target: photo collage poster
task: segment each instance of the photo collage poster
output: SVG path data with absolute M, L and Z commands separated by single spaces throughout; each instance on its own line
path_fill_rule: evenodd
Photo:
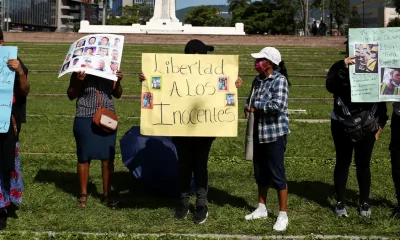
M 122 57 L 124 41 L 124 36 L 109 34 L 95 34 L 82 37 L 71 45 L 62 65 L 58 78 L 68 73 L 82 71 L 88 74 L 96 76 L 115 81 L 117 80 L 116 73 L 120 68 Z
M 351 96 L 353 102 L 368 102 L 391 101 L 400 101 L 400 28 L 392 27 L 394 28 L 362 28 L 349 30 L 349 50 L 350 56 L 355 56 L 353 64 L 350 68 Z

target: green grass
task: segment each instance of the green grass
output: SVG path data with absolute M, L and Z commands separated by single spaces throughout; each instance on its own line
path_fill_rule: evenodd
M 192 233 L 215 234 L 239 234 L 269 236 L 275 234 L 272 229 L 277 210 L 277 197 L 275 192 L 271 192 L 268 198 L 268 207 L 274 212 L 268 220 L 245 222 L 243 217 L 250 212 L 256 203 L 256 189 L 251 162 L 244 160 L 244 147 L 245 123 L 239 123 L 239 136 L 235 138 L 219 138 L 214 142 L 210 155 L 210 191 L 209 196 L 210 218 L 204 225 L 197 226 L 192 223 L 191 218 L 182 222 L 175 221 L 173 217 L 174 199 L 149 195 L 122 164 L 118 141 L 117 147 L 116 172 L 113 187 L 119 194 L 120 210 L 111 210 L 100 204 L 101 184 L 101 173 L 98 161 L 92 164 L 89 188 L 90 192 L 87 209 L 78 209 L 76 199 L 79 190 L 76 173 L 75 143 L 72 132 L 73 118 L 75 111 L 75 101 L 69 101 L 66 95 L 70 75 L 57 79 L 57 72 L 69 46 L 65 44 L 16 43 L 19 47 L 19 55 L 30 69 L 31 95 L 28 99 L 28 123 L 23 125 L 21 136 L 22 164 L 26 191 L 23 196 L 24 200 L 17 212 L 19 219 L 10 218 L 8 232 L 0 235 L 1 239 L 118 239 L 113 236 L 78 235 L 68 232 L 99 232 L 103 233 L 122 232 L 127 234 L 142 233 L 162 233 L 187 234 Z M 290 225 L 285 235 L 337 234 L 346 235 L 377 235 L 395 237 L 400 235 L 400 220 L 391 217 L 391 209 L 394 205 L 394 192 L 391 180 L 388 146 L 390 135 L 390 128 L 385 129 L 373 152 L 371 197 L 373 214 L 371 219 L 358 218 L 356 211 L 358 189 L 354 166 L 350 171 L 348 197 L 350 217 L 346 219 L 338 218 L 332 213 L 333 197 L 333 170 L 335 155 L 329 123 L 297 123 L 292 120 L 285 161 L 289 186 L 289 209 Z M 290 115 L 291 119 L 328 119 L 332 108 L 332 95 L 325 90 L 325 74 L 333 62 L 343 58 L 342 49 L 328 48 L 279 47 L 287 64 L 291 82 L 289 108 L 306 110 L 308 114 Z M 122 69 L 126 73 L 141 72 L 140 56 L 142 52 L 181 53 L 184 45 L 142 45 L 128 44 L 124 50 Z M 253 61 L 248 53 L 260 51 L 261 46 L 238 46 L 232 51 L 232 46 L 217 46 L 215 54 L 240 54 L 240 74 L 244 76 L 245 83 L 239 91 L 239 97 L 247 97 L 254 73 L 252 69 Z M 115 101 L 118 115 L 121 119 L 118 134 L 118 140 L 133 126 L 139 126 L 140 108 L 138 99 L 123 98 Z M 126 74 L 123 81 L 124 95 L 140 95 L 141 88 L 136 74 Z M 50 238 L 47 234 L 22 236 L 21 231 L 46 231 L 65 232 Z M 132 235 L 130 239 L 177 239 L 178 237 L 166 236 L 141 238 Z M 298 100 L 293 98 L 327 98 L 327 100 Z M 38 96 L 42 94 L 63 94 L 58 97 Z M 53 72 L 35 74 L 34 70 L 49 70 Z M 242 119 L 243 99 L 240 100 L 239 113 Z M 44 45 L 48 51 L 42 52 Z M 318 85 L 305 87 L 300 85 Z

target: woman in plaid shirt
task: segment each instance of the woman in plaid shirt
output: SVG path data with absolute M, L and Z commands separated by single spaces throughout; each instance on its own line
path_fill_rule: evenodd
M 266 200 L 267 192 L 269 187 L 274 187 L 278 192 L 280 211 L 276 222 L 273 229 L 277 231 L 285 231 L 288 224 L 288 218 L 286 212 L 288 191 L 284 163 L 284 155 L 286 148 L 286 136 L 289 132 L 289 121 L 287 109 L 288 105 L 289 82 L 285 65 L 278 50 L 272 47 L 266 47 L 259 52 L 251 55 L 255 58 L 255 70 L 259 73 L 254 80 L 252 84 L 252 89 L 245 108 L 246 115 L 250 112 L 254 112 L 254 128 L 253 132 L 254 146 L 254 154 L 253 158 L 255 178 L 258 186 L 258 206 L 256 210 L 244 218 L 248 220 L 268 217 L 266 206 Z

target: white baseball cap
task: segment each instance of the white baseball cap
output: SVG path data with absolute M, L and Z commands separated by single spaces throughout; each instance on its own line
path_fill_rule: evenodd
M 275 48 L 273 47 L 264 47 L 259 53 L 255 53 L 251 54 L 252 57 L 257 59 L 261 59 L 264 58 L 269 60 L 278 66 L 281 61 L 282 61 L 280 52 Z

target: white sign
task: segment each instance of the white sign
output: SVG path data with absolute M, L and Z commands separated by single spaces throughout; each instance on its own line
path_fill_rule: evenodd
M 81 71 L 85 71 L 85 73 L 115 81 L 117 80 L 116 73 L 120 68 L 122 56 L 124 40 L 124 36 L 109 34 L 98 34 L 94 35 L 89 35 L 81 38 L 71 45 L 62 66 L 58 78 L 68 73 Z

